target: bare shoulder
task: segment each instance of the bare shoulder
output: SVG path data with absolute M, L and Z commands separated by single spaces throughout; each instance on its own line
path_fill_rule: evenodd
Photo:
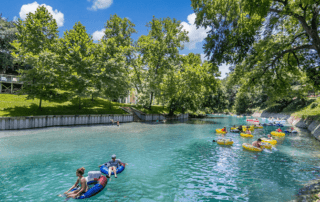
M 85 177 L 82 177 L 81 180 L 82 183 L 85 183 L 86 181 Z

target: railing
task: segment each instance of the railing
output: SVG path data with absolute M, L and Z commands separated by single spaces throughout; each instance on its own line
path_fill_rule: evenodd
M 0 74 L 0 82 L 5 83 L 13 83 L 22 84 L 21 80 L 20 82 L 21 78 L 21 77 L 17 75 L 10 75 L 4 74 Z
M 16 84 L 23 84 L 23 82 L 21 82 L 21 77 L 17 75 L 10 75 L 4 74 L 0 74 L 0 94 L 1 94 L 3 90 L 2 91 L 3 87 L 5 90 L 3 91 L 7 92 L 5 91 L 10 91 L 11 93 L 12 94 L 14 90 L 13 85 Z M 11 89 L 6 85 L 3 84 L 11 84 Z

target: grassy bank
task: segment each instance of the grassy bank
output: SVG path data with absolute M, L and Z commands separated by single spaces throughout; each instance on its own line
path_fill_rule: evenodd
M 270 107 L 266 109 L 256 109 L 253 111 L 258 112 L 266 111 L 272 113 L 280 113 L 298 117 L 303 118 L 312 117 L 313 119 L 320 120 L 320 97 L 317 98 L 309 98 L 305 101 L 302 102 L 301 100 L 295 100 L 288 105 L 280 106 L 282 105 L 275 105 Z
M 126 106 L 133 106 L 129 104 L 120 104 L 122 103 L 111 102 L 108 100 L 100 98 L 96 98 L 92 102 L 90 98 L 86 99 L 82 99 L 82 109 L 79 108 L 75 100 L 59 103 L 56 102 L 42 101 L 42 109 L 38 109 L 39 99 L 27 100 L 25 95 L 0 94 L 0 117 L 26 116 L 51 115 L 69 115 L 92 114 L 127 114 L 119 107 Z
M 315 119 L 320 120 L 320 96 L 319 98 L 315 98 L 309 100 L 313 101 L 305 107 L 292 113 L 293 116 L 297 116 L 302 118 L 313 117 Z

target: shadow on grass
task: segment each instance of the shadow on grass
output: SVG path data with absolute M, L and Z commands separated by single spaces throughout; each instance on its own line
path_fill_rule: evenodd
M 127 104 L 115 103 L 111 103 L 110 101 L 101 99 L 95 99 L 93 102 L 89 99 L 83 99 L 82 102 L 81 109 L 79 109 L 79 106 L 74 104 L 64 105 L 54 105 L 54 103 L 49 103 L 54 106 L 48 106 L 44 105 L 40 110 L 38 105 L 33 103 L 28 106 L 22 106 L 10 107 L 3 109 L 4 115 L 2 115 L 8 117 L 23 116 L 28 116 L 51 115 L 73 115 L 96 114 L 128 114 L 118 107 L 125 106 L 131 106 Z

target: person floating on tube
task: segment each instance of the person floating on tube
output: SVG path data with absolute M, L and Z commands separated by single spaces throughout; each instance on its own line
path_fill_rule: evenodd
M 111 156 L 112 160 L 104 164 L 103 165 L 106 165 L 108 169 L 108 173 L 109 177 L 108 175 L 109 179 L 111 177 L 111 173 L 114 172 L 115 178 L 117 178 L 117 167 L 121 164 L 123 163 L 120 160 L 116 159 L 116 155 L 114 154 Z M 128 165 L 126 162 L 125 165 Z M 99 167 L 103 166 L 101 165 Z

